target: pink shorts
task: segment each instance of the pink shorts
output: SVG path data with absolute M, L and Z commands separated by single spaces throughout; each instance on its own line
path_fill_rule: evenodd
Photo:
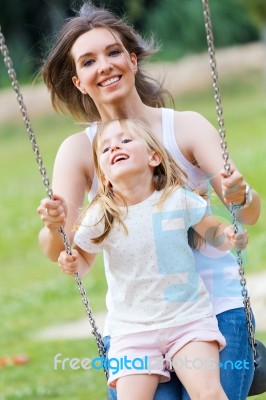
M 225 339 L 218 329 L 217 321 L 215 317 L 207 317 L 180 326 L 142 332 L 122 335 L 111 338 L 108 359 L 109 374 L 108 385 L 111 387 L 116 387 L 116 382 L 118 378 L 129 375 L 144 374 L 156 374 L 160 376 L 160 382 L 166 382 L 170 380 L 171 362 L 174 355 L 186 344 L 193 341 L 202 341 L 206 342 L 217 341 L 221 352 L 226 344 Z

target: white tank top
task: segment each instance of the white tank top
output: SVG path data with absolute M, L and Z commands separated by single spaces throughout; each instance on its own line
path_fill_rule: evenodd
M 241 293 L 241 288 L 238 270 L 238 265 L 236 259 L 231 252 L 226 252 L 218 250 L 208 244 L 204 244 L 199 250 L 194 250 L 194 254 L 196 262 L 196 267 L 204 282 L 209 292 L 211 301 L 212 301 L 216 315 L 222 312 L 239 307 L 243 307 L 243 299 Z M 176 161 L 184 170 L 188 175 L 189 185 L 191 189 L 196 188 L 201 194 L 201 190 L 206 191 L 208 184 L 205 174 L 201 169 L 192 164 L 184 157 L 179 148 L 176 141 L 174 129 L 174 110 L 170 109 L 162 108 L 162 120 L 163 142 L 165 147 Z M 98 183 L 95 171 L 90 192 L 88 194 L 88 200 L 90 201 L 96 196 Z M 98 123 L 94 123 L 85 129 L 91 144 L 95 135 Z

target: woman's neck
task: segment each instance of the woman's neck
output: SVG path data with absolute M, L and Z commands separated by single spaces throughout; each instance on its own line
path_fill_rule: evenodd
M 138 94 L 134 92 L 134 94 L 130 96 L 122 102 L 117 102 L 97 105 L 98 110 L 100 114 L 101 119 L 103 122 L 108 121 L 115 119 L 122 118 L 131 118 L 140 120 L 148 125 L 148 123 L 150 120 L 150 113 L 153 109 L 150 107 L 145 105 L 141 100 Z

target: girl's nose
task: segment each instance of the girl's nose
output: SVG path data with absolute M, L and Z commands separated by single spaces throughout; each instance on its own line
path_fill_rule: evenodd
M 119 149 L 119 146 L 115 145 L 114 145 L 112 146 L 111 147 L 111 152 L 112 152 Z

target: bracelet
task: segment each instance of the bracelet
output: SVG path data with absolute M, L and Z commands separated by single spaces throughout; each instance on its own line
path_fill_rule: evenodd
M 236 209 L 243 209 L 249 206 L 252 201 L 252 189 L 250 185 L 246 184 L 245 194 L 245 198 L 244 203 L 243 203 L 239 205 L 232 203 L 233 207 Z

